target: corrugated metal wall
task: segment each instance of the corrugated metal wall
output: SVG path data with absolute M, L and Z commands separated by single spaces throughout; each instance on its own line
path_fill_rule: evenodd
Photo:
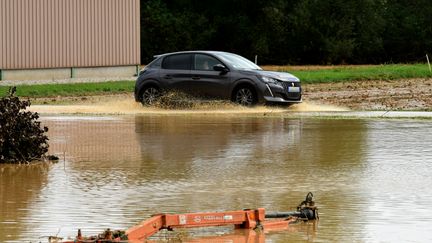
M 102 66 L 135 65 L 140 63 L 140 23 L 139 0 L 0 0 L 0 69 L 18 69 L 41 68 Z

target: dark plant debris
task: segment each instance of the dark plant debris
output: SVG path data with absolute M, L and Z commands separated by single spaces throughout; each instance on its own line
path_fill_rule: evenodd
M 26 163 L 48 159 L 50 160 L 55 158 L 55 156 L 47 156 L 48 148 L 48 138 L 45 134 L 48 130 L 47 126 L 42 127 L 38 120 L 39 116 L 37 112 L 24 111 L 31 105 L 30 100 L 21 100 L 15 95 L 16 91 L 16 87 L 12 87 L 6 96 L 0 98 L 0 163 Z

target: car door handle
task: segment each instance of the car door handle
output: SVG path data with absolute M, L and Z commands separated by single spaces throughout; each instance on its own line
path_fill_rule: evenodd
M 165 75 L 164 78 L 167 79 L 172 79 L 172 76 L 170 75 Z
M 200 76 L 192 76 L 192 79 L 195 80 L 199 80 L 200 78 Z

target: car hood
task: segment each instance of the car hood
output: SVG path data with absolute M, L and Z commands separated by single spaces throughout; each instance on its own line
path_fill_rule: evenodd
M 253 73 L 257 75 L 270 77 L 281 81 L 292 82 L 300 82 L 299 78 L 289 73 L 285 72 L 266 71 L 262 70 L 250 70 L 246 71 L 242 71 L 244 72 Z
M 263 71 L 258 71 L 259 75 L 266 76 L 277 79 L 281 81 L 297 82 L 301 81 L 297 77 L 289 73 L 285 72 L 264 71 Z

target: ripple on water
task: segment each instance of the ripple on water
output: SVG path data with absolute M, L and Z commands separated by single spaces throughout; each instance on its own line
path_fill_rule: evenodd
M 80 227 L 86 235 L 100 233 L 104 228 L 125 229 L 158 212 L 182 212 L 217 211 L 264 207 L 271 211 L 278 210 L 289 211 L 304 199 L 307 192 L 312 191 L 320 208 L 321 221 L 316 225 L 309 224 L 294 228 L 290 231 L 268 234 L 266 239 L 273 242 L 296 241 L 425 241 L 432 240 L 432 234 L 427 230 L 432 220 L 432 210 L 429 204 L 432 199 L 430 188 L 432 168 L 431 162 L 432 125 L 426 120 L 315 119 L 278 117 L 156 116 L 79 119 L 47 118 L 42 121 L 49 126 L 50 153 L 66 155 L 59 163 L 45 167 L 0 167 L 1 202 L 0 215 L 0 241 L 29 241 L 45 235 L 73 236 Z

